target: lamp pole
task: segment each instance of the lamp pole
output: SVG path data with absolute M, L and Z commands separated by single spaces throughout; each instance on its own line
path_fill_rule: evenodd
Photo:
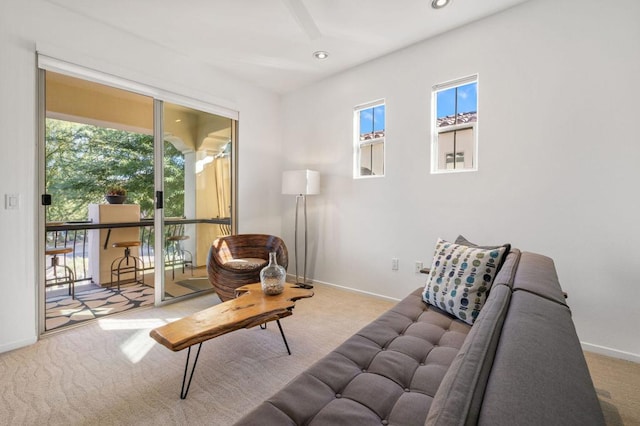
M 282 194 L 296 195 L 295 221 L 294 230 L 294 244 L 295 266 L 296 286 L 309 289 L 314 287 L 307 283 L 307 262 L 308 240 L 307 236 L 308 232 L 306 198 L 307 195 L 314 195 L 319 193 L 319 172 L 311 170 L 296 170 L 292 171 L 287 171 L 283 172 L 282 187 Z M 299 281 L 298 240 L 298 234 L 300 207 L 301 202 L 304 216 L 304 244 L 303 267 L 303 280 Z
M 294 231 L 294 245 L 295 263 L 296 283 L 299 287 L 307 289 L 313 288 L 314 287 L 306 282 L 307 272 L 307 253 L 308 249 L 307 228 L 307 219 L 306 196 L 303 194 L 298 194 L 296 197 L 295 224 Z M 304 245 L 303 268 L 303 278 L 302 282 L 299 281 L 298 256 L 298 234 L 299 208 L 300 202 L 302 202 L 304 218 Z

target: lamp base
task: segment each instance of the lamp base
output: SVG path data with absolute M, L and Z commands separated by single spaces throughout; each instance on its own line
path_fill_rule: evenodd
M 300 282 L 293 285 L 296 287 L 306 289 L 312 289 L 313 287 L 313 285 L 305 283 L 300 283 Z

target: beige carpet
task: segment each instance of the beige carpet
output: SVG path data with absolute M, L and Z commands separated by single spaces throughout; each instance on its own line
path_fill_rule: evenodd
M 179 395 L 186 351 L 175 353 L 156 343 L 148 335 L 150 329 L 219 302 L 217 296 L 211 294 L 158 308 L 140 309 L 100 319 L 83 326 L 50 335 L 32 346 L 0 355 L 0 424 L 25 425 L 127 425 L 190 424 L 229 425 L 270 395 L 311 364 L 391 306 L 391 302 L 317 285 L 314 298 L 298 301 L 293 315 L 281 320 L 292 354 L 288 356 L 277 327 L 273 322 L 264 331 L 257 327 L 228 334 L 204 343 L 187 400 L 180 400 Z
M 601 404 L 607 425 L 612 426 L 636 426 L 640 425 L 640 364 L 618 359 L 611 358 L 585 351 L 585 356 L 599 400 Z
M 186 351 L 175 353 L 156 343 L 148 335 L 150 329 L 219 302 L 217 296 L 210 294 L 159 308 L 143 308 L 100 319 L 83 326 L 52 334 L 31 346 L 0 355 L 0 424 L 23 425 L 187 425 L 229 425 L 272 394 L 299 373 L 390 307 L 392 302 L 324 286 L 316 286 L 314 298 L 297 301 L 293 316 L 281 320 L 293 355 L 288 356 L 277 327 L 272 322 L 266 331 L 256 328 L 239 331 L 205 342 L 187 400 L 180 400 L 179 395 Z M 610 397 L 607 401 L 616 408 L 626 425 L 637 424 L 638 380 L 632 378 L 633 392 L 621 392 L 616 388 L 617 374 L 632 377 L 627 370 L 603 357 L 601 368 L 593 371 L 596 388 L 605 389 Z M 600 374 L 612 378 L 606 386 L 601 384 Z M 632 364 L 629 371 L 638 371 L 638 364 Z

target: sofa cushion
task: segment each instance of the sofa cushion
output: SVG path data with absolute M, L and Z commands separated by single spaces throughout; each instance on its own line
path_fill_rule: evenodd
M 259 258 L 236 258 L 224 262 L 223 266 L 228 269 L 244 271 L 260 269 L 264 267 L 268 264 L 267 260 Z
M 505 247 L 490 249 L 484 249 L 456 244 L 438 238 L 429 275 L 423 294 L 424 301 L 448 312 L 469 324 L 473 324 L 483 306 L 496 274 L 500 262 L 506 251 Z
M 347 425 L 370 424 L 423 425 L 432 401 L 442 380 L 469 332 L 470 326 L 435 307 L 424 303 L 421 297 L 422 288 L 419 288 L 297 377 L 285 387 L 240 420 L 237 425 L 292 425 Z

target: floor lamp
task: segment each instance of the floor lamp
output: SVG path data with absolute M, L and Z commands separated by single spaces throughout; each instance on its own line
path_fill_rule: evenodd
M 311 170 L 295 170 L 293 171 L 284 171 L 282 178 L 282 194 L 291 195 L 296 195 L 296 199 L 294 245 L 295 269 L 296 281 L 297 286 L 304 288 L 312 288 L 314 287 L 306 282 L 307 277 L 306 273 L 307 261 L 307 222 L 306 195 L 312 195 L 319 194 L 320 175 L 319 172 Z M 301 283 L 299 280 L 298 257 L 298 221 L 300 203 L 304 211 L 304 242 L 303 279 Z

